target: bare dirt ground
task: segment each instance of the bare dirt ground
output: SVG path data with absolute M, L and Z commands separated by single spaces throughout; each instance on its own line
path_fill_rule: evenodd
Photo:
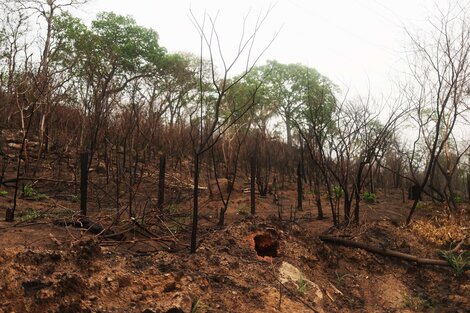
M 422 266 L 352 248 L 324 243 L 318 235 L 328 234 L 423 257 L 439 259 L 438 251 L 468 235 L 470 222 L 468 210 L 461 216 L 461 224 L 446 220 L 439 205 L 424 203 L 411 227 L 403 227 L 404 217 L 411 203 L 402 201 L 401 190 L 381 191 L 377 193 L 378 203 L 363 204 L 362 225 L 334 230 L 325 200 L 326 220 L 316 220 L 313 196 L 306 192 L 303 212 L 294 213 L 291 209 L 297 196 L 291 187 L 280 191 L 280 205 L 273 203 L 272 195 L 265 198 L 258 197 L 257 216 L 249 216 L 249 195 L 242 192 L 243 184 L 238 185 L 227 214 L 225 227 L 216 226 L 219 201 L 210 200 L 208 190 L 202 191 L 199 242 L 197 254 L 189 254 L 190 191 L 171 186 L 173 181 L 169 179 L 168 195 L 180 202 L 170 201 L 164 215 L 155 210 L 153 199 L 137 199 L 134 209 L 138 212 L 147 211 L 148 220 L 132 220 L 127 214 L 106 208 L 113 205 L 103 200 L 97 205 L 98 189 L 91 186 L 90 219 L 103 227 L 101 234 L 94 234 L 76 224 L 78 207 L 73 186 L 50 182 L 36 182 L 33 188 L 48 195 L 47 199 L 19 199 L 17 219 L 13 224 L 0 221 L 0 312 L 296 312 L 470 312 L 470 270 L 457 276 L 451 267 Z M 2 187 L 8 193 L 0 198 L 0 215 L 4 216 L 5 208 L 11 205 L 13 189 Z M 142 184 L 141 193 L 153 194 L 155 176 L 149 175 L 147 184 Z M 112 223 L 117 213 L 121 213 L 120 223 Z

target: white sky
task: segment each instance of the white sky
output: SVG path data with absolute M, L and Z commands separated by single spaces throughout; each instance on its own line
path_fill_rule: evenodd
M 366 94 L 370 88 L 372 94 L 378 97 L 390 95 L 391 89 L 400 78 L 402 71 L 406 70 L 405 51 L 407 39 L 405 27 L 413 32 L 426 27 L 428 17 L 437 11 L 435 1 L 423 0 L 282 0 L 277 1 L 261 0 L 239 0 L 233 1 L 211 0 L 92 0 L 89 4 L 81 8 L 80 16 L 89 22 L 100 11 L 113 11 L 120 14 L 133 16 L 140 25 L 155 29 L 160 37 L 160 44 L 172 52 L 186 51 L 197 54 L 199 50 L 199 39 L 195 28 L 191 22 L 189 12 L 190 6 L 197 17 L 202 17 L 204 10 L 213 16 L 218 12 L 217 30 L 222 39 L 223 47 L 227 53 L 235 51 L 240 35 L 243 18 L 249 11 L 253 23 L 260 11 L 266 11 L 270 6 L 275 5 L 259 35 L 258 42 L 261 47 L 280 29 L 280 33 L 259 64 L 270 58 L 283 63 L 301 63 L 317 69 L 320 73 L 330 78 L 343 90 L 349 88 L 351 94 Z M 440 6 L 448 1 L 439 1 Z

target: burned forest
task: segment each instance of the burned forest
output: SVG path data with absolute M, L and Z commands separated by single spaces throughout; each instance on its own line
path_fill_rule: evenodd
M 357 95 L 334 76 L 322 74 L 314 63 L 286 62 L 269 57 L 284 29 L 269 30 L 277 8 L 274 4 L 258 13 L 250 12 L 238 20 L 239 37 L 223 35 L 224 17 L 190 8 L 184 14 L 194 29 L 190 34 L 176 32 L 172 35 L 197 41 L 199 51 L 173 52 L 162 44 L 160 30 L 145 26 L 134 17 L 106 11 L 84 19 L 79 13 L 93 0 L 0 0 L 0 312 L 137 312 L 142 313 L 275 312 L 470 312 L 470 31 L 470 9 L 462 1 L 428 18 L 429 33 L 403 29 L 406 40 L 406 75 L 396 83 L 394 95 L 378 97 L 374 91 Z

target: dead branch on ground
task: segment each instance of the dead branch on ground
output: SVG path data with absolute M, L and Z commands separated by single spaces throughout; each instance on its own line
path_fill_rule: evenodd
M 357 248 L 362 249 L 367 251 L 385 256 L 393 257 L 410 262 L 414 262 L 418 264 L 425 265 L 447 266 L 451 266 L 447 261 L 443 260 L 436 259 L 422 258 L 409 254 L 404 253 L 397 251 L 378 247 L 370 246 L 364 243 L 349 240 L 332 236 L 322 235 L 324 236 L 320 236 L 320 239 L 325 242 L 342 245 L 349 247 Z M 469 266 L 466 267 L 469 268 Z

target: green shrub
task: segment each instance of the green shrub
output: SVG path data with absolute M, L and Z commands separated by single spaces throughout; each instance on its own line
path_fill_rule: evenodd
M 32 198 L 35 200 L 44 200 L 48 199 L 48 196 L 46 194 L 38 193 Z
M 441 250 L 439 253 L 449 264 L 453 269 L 456 276 L 460 276 L 465 270 L 466 266 L 470 266 L 470 254 L 469 252 L 458 254 L 454 253 L 450 251 L 446 251 Z
M 35 192 L 34 188 L 30 185 L 29 184 L 25 186 L 24 185 L 23 192 L 23 196 L 27 198 L 32 198 L 34 196 Z
M 335 186 L 333 189 L 334 194 L 336 198 L 337 199 L 338 199 L 342 197 L 344 193 L 342 188 L 339 186 Z
M 5 190 L 0 190 L 0 196 L 3 197 L 7 195 L 9 193 Z
M 454 195 L 454 200 L 455 204 L 459 205 L 463 203 L 463 200 L 461 196 L 460 195 L 456 195 L 455 197 Z
M 375 203 L 376 201 L 376 197 L 374 193 L 368 191 L 364 192 L 363 197 L 363 198 L 366 203 Z
M 423 204 L 422 201 L 418 201 L 416 207 L 417 210 L 419 210 L 423 208 Z
M 23 222 L 31 222 L 33 221 L 44 217 L 44 214 L 41 212 L 32 208 L 27 208 L 24 212 L 20 214 L 20 221 Z
M 27 199 L 36 200 L 43 200 L 48 199 L 48 196 L 46 194 L 38 193 L 32 186 L 28 184 L 29 185 L 24 186 L 23 191 L 23 197 Z

